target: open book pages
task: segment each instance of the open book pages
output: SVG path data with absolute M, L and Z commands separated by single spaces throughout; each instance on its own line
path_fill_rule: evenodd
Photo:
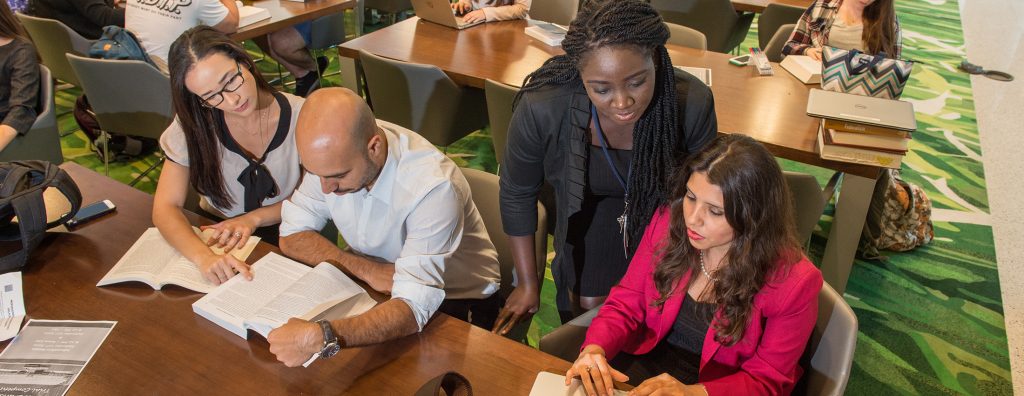
M 268 10 L 263 8 L 252 6 L 246 6 L 240 1 L 235 1 L 236 5 L 239 11 L 239 27 L 243 27 L 267 19 L 272 18 Z
M 248 328 L 265 337 L 272 330 L 284 324 L 292 317 L 311 320 L 326 312 L 322 317 L 328 319 L 335 319 L 361 314 L 377 304 L 365 291 L 337 268 L 328 263 L 322 263 L 312 268 L 274 253 L 269 253 L 252 265 L 253 280 L 249 281 L 241 277 L 233 277 L 193 304 L 194 312 L 245 339 Z
M 822 64 L 820 60 L 816 60 L 808 56 L 800 55 L 788 55 L 779 63 L 782 67 L 803 83 L 808 84 L 821 84 Z
M 673 66 L 678 70 L 686 72 L 700 79 L 703 83 L 709 87 L 711 87 L 712 83 L 712 72 L 710 68 L 695 67 L 683 66 Z
M 564 383 L 565 379 L 564 375 L 541 371 L 537 376 L 530 393 L 529 396 L 587 396 L 586 391 L 582 383 L 579 378 L 574 378 L 568 386 Z M 626 396 L 628 392 L 616 389 L 613 394 L 615 396 Z
M 142 282 L 158 290 L 169 283 L 202 293 L 209 293 L 215 286 L 203 277 L 197 266 L 184 257 L 165 240 L 157 228 L 151 227 L 145 231 L 139 239 L 96 285 L 101 286 L 130 281 Z M 248 257 L 259 242 L 259 237 L 251 236 L 243 248 L 231 250 L 230 254 L 243 262 Z M 194 231 L 205 244 L 216 231 L 210 229 L 202 231 L 193 226 Z M 225 254 L 222 248 L 210 247 L 215 253 L 221 255 Z

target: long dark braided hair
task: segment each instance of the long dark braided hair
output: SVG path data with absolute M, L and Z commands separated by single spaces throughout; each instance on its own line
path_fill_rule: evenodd
M 651 102 L 634 127 L 632 171 L 628 181 L 627 233 L 629 241 L 628 251 L 631 257 L 638 245 L 644 231 L 656 209 L 666 202 L 668 194 L 668 178 L 677 164 L 677 103 L 675 81 L 670 57 L 664 45 L 670 34 L 659 13 L 647 3 L 635 0 L 599 0 L 586 3 L 571 24 L 561 46 L 566 54 L 550 58 L 539 68 L 525 78 L 522 88 L 515 98 L 516 105 L 523 93 L 554 85 L 570 85 L 576 87 L 582 84 L 579 68 L 586 55 L 599 48 L 611 45 L 632 46 L 653 57 L 656 69 L 655 91 Z

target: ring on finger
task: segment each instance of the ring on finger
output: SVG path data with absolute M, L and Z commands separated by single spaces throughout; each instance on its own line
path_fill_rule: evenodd
M 589 373 L 590 373 L 593 367 L 591 365 L 587 365 L 585 368 L 585 370 Z
M 234 232 L 233 235 L 233 237 L 241 237 L 241 232 Z

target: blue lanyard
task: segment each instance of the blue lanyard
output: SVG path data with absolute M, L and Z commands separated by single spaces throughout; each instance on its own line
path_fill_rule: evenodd
M 619 184 L 621 185 L 625 192 L 626 197 L 628 198 L 629 191 L 628 187 L 627 180 L 623 178 L 616 166 L 615 166 L 609 153 L 605 135 L 601 127 L 595 107 L 591 106 L 592 121 L 598 135 L 602 150 L 607 162 Z M 632 166 L 632 160 L 630 162 L 626 177 L 630 177 Z

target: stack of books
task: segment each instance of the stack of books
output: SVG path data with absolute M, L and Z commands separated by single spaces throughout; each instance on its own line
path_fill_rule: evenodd
M 549 46 L 555 47 L 560 46 L 561 42 L 564 38 L 568 28 L 556 24 L 537 20 L 529 20 L 528 22 L 529 26 L 525 28 L 525 33 L 529 36 Z
M 818 135 L 818 148 L 821 158 L 838 161 L 863 164 L 896 169 L 900 168 L 903 158 L 908 150 L 911 133 L 895 129 L 839 120 L 823 118 L 820 124 Z
M 809 92 L 807 114 L 821 119 L 817 135 L 817 146 L 820 157 L 824 159 L 896 169 L 900 168 L 903 158 L 907 152 L 912 132 L 918 128 L 912 102 L 813 89 Z

